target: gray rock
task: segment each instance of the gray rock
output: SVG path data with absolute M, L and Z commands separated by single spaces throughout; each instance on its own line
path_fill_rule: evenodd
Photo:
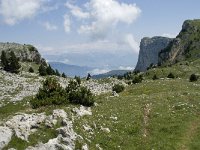
M 200 38 L 196 35 L 199 35 L 200 33 L 200 19 L 195 19 L 197 20 L 186 20 L 183 24 L 182 29 L 178 36 L 173 40 L 167 48 L 162 51 L 159 56 L 159 62 L 162 64 L 166 63 L 171 64 L 173 64 L 180 61 L 187 60 L 187 58 L 199 59 L 200 57 L 199 53 L 200 47 Z
M 158 60 L 159 52 L 162 52 L 160 51 L 168 46 L 168 45 L 172 40 L 172 39 L 164 37 L 159 37 L 147 38 L 148 37 L 141 39 L 140 48 L 139 56 L 138 61 L 135 70 L 142 71 L 146 71 L 146 70 L 151 64 L 155 65 L 158 64 Z
M 88 146 L 89 145 L 85 144 L 82 146 L 82 150 L 89 150 Z
M 45 120 L 46 116 L 46 114 L 45 116 L 43 112 L 42 114 L 23 114 L 17 115 L 12 118 L 5 123 L 6 126 L 14 131 L 16 136 L 21 139 L 24 140 L 28 141 L 28 138 L 31 133 L 35 131 L 35 129 L 37 129 L 41 123 Z
M 81 117 L 87 115 L 92 115 L 92 112 L 90 107 L 80 106 L 79 110 L 78 108 L 74 108 L 73 111 L 74 112 L 76 112 L 74 113 L 78 116 L 76 117 Z
M 0 149 L 4 148 L 10 141 L 12 137 L 13 133 L 12 130 L 7 127 L 0 127 Z
M 73 127 L 72 121 L 71 121 L 67 118 L 67 115 L 64 115 L 64 110 L 55 110 L 54 113 L 58 115 L 55 116 L 60 116 L 61 118 L 65 116 L 66 116 L 66 118 L 63 118 L 64 126 L 57 129 L 58 133 L 58 136 L 56 138 L 52 139 L 50 139 L 46 144 L 40 143 L 33 147 L 33 146 L 28 147 L 26 150 L 60 150 L 58 149 L 67 150 L 74 150 L 75 148 L 75 141 L 77 137 L 78 137 L 76 133 L 74 132 Z M 61 114 L 57 114 L 57 112 L 61 112 Z
M 4 51 L 6 52 L 7 56 L 9 52 L 12 51 L 13 51 L 18 58 L 22 61 L 29 61 L 34 62 L 38 64 L 42 64 L 40 63 L 46 64 L 46 62 L 41 56 L 37 49 L 31 45 L 25 45 L 14 43 L 0 43 L 0 54 L 1 56 L 1 51 L 5 50 Z

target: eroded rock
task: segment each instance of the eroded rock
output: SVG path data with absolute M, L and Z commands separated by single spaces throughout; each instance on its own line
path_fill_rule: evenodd
M 4 148 L 10 141 L 12 137 L 13 133 L 12 130 L 7 127 L 0 127 L 0 149 Z

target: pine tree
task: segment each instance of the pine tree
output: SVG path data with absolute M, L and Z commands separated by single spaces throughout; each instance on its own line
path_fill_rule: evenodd
M 58 70 L 56 68 L 56 76 L 60 76 L 60 74 Z
M 46 68 L 46 71 L 49 76 L 50 75 L 55 75 L 55 71 L 52 69 L 50 65 Z
M 39 74 L 42 76 L 46 76 L 47 74 L 45 66 L 42 64 L 41 64 L 39 68 Z
M 81 83 L 81 78 L 77 76 L 74 77 L 74 78 L 78 84 L 79 86 Z
M 10 56 L 9 63 L 10 61 L 9 67 L 9 71 L 12 73 L 19 73 L 19 69 L 21 68 L 21 64 L 20 66 L 19 61 L 15 55 L 13 51 L 10 52 Z
M 90 80 L 91 78 L 91 76 L 89 72 L 88 75 L 86 79 L 86 80 Z
M 9 66 L 8 68 L 9 62 L 8 64 L 8 59 L 7 59 L 5 51 L 2 51 L 1 58 L 1 64 L 4 70 L 8 70 Z
M 30 66 L 29 71 L 30 73 L 34 73 L 34 69 L 31 67 Z
M 64 78 L 66 78 L 66 76 L 64 72 L 62 74 L 63 79 Z

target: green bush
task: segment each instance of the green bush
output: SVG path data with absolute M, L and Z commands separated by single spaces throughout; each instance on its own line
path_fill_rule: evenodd
M 118 93 L 122 92 L 123 90 L 124 92 L 125 87 L 123 85 L 119 84 L 115 84 L 112 88 L 112 91 L 114 91 Z
M 198 76 L 194 74 L 193 73 L 190 77 L 190 82 L 193 82 L 198 80 Z
M 39 90 L 35 98 L 33 98 L 30 102 L 33 108 L 38 108 L 43 106 L 52 105 L 65 105 L 69 103 L 69 102 L 75 104 L 80 104 L 86 106 L 92 106 L 94 103 L 94 97 L 90 90 L 85 87 L 81 87 L 79 83 L 76 81 L 71 80 L 66 88 L 67 89 L 62 88 L 58 81 L 52 77 L 48 77 L 43 83 L 43 87 L 39 89 Z
M 133 84 L 140 83 L 141 83 L 143 79 L 142 75 L 137 76 L 139 75 L 135 76 L 132 81 Z
M 156 74 L 155 74 L 152 79 L 155 80 L 159 79 Z
M 174 74 L 170 72 L 167 77 L 168 78 L 174 79 L 175 78 Z
M 94 97 L 90 90 L 85 87 L 80 86 L 80 84 L 76 81 L 71 80 L 66 88 L 66 91 L 68 95 L 68 98 L 71 103 L 84 105 L 85 106 L 92 106 L 94 103 Z
M 77 76 L 74 77 L 74 78 L 79 85 L 81 84 L 81 78 Z
M 39 67 L 39 71 L 38 69 L 40 76 L 46 76 L 47 75 L 47 71 L 44 65 L 42 63 Z
M 30 101 L 33 108 L 37 108 L 42 106 L 53 105 L 59 105 L 66 104 L 68 103 L 67 96 L 66 92 L 65 91 L 58 82 L 57 80 L 51 77 L 48 77 L 43 83 L 43 87 L 39 89 L 39 90 L 35 98 L 34 98 Z
M 34 73 L 34 69 L 31 67 L 30 66 L 29 71 L 30 73 Z
M 8 58 L 5 52 L 6 51 L 2 51 L 1 58 L 1 64 L 4 70 L 12 73 L 16 73 L 16 74 L 20 72 L 19 70 L 21 67 L 20 62 L 19 64 L 19 59 L 18 59 L 13 51 L 12 50 L 9 54 L 9 56 Z

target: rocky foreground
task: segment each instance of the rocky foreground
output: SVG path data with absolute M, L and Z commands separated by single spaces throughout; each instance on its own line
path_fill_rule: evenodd
M 40 113 L 35 113 L 31 110 L 25 112 L 21 111 L 11 116 L 7 116 L 4 120 L 0 122 L 0 149 L 2 149 L 11 141 L 14 136 L 24 141 L 29 142 L 29 136 L 35 133 L 43 127 L 53 129 L 57 132 L 57 137 L 51 139 L 46 143 L 39 143 L 35 145 L 27 147 L 26 150 L 45 150 L 47 149 L 52 150 L 59 149 L 70 150 L 75 149 L 75 142 L 77 139 L 82 140 L 82 136 L 74 132 L 73 125 L 73 121 L 82 117 L 86 115 L 92 115 L 92 111 L 90 107 L 81 106 L 80 108 L 78 107 L 70 108 L 71 110 L 69 112 L 63 109 L 55 109 L 49 114 L 43 111 Z M 17 75 L 15 74 L 8 73 L 0 69 L 0 107 L 5 107 L 9 104 L 16 104 L 24 100 L 25 98 L 34 96 L 42 85 L 42 81 L 44 81 L 46 77 L 41 77 L 34 73 L 23 72 Z M 126 85 L 123 81 L 111 78 L 108 83 L 101 80 L 96 80 L 82 81 L 81 85 L 90 89 L 94 95 L 98 95 L 108 93 L 112 91 L 112 85 L 119 83 Z M 71 79 L 59 77 L 55 77 L 63 87 L 66 87 Z M 86 124 L 82 126 L 86 132 L 92 133 L 93 129 Z M 101 127 L 100 130 L 102 132 L 110 132 L 110 129 Z M 82 149 L 87 150 L 88 148 L 86 143 L 82 145 Z M 28 106 L 30 108 L 28 100 L 24 105 Z M 97 147 L 101 148 L 97 143 Z M 99 105 L 95 103 L 96 106 Z
M 29 114 L 21 113 L 23 114 L 18 114 L 14 116 L 3 124 L 3 126 L 0 126 L 0 149 L 1 149 L 7 145 L 11 140 L 12 136 L 16 136 L 22 140 L 28 141 L 29 136 L 33 133 L 35 132 L 43 125 L 47 128 L 51 128 L 55 127 L 58 122 L 58 120 L 61 120 L 61 126 L 57 128 L 56 129 L 58 135 L 55 139 L 51 139 L 46 143 L 39 143 L 36 145 L 27 147 L 26 150 L 45 150 L 47 149 L 52 150 L 59 149 L 70 150 L 75 149 L 75 140 L 78 138 L 82 138 L 81 136 L 76 134 L 73 129 L 73 122 L 69 119 L 68 115 L 65 111 L 61 109 L 53 110 L 53 112 L 51 115 L 47 115 L 44 113 L 36 114 L 38 113 Z M 74 117 L 76 116 L 80 117 L 86 115 L 92 115 L 91 109 L 81 106 L 80 109 L 76 108 L 75 110 L 74 108 Z

